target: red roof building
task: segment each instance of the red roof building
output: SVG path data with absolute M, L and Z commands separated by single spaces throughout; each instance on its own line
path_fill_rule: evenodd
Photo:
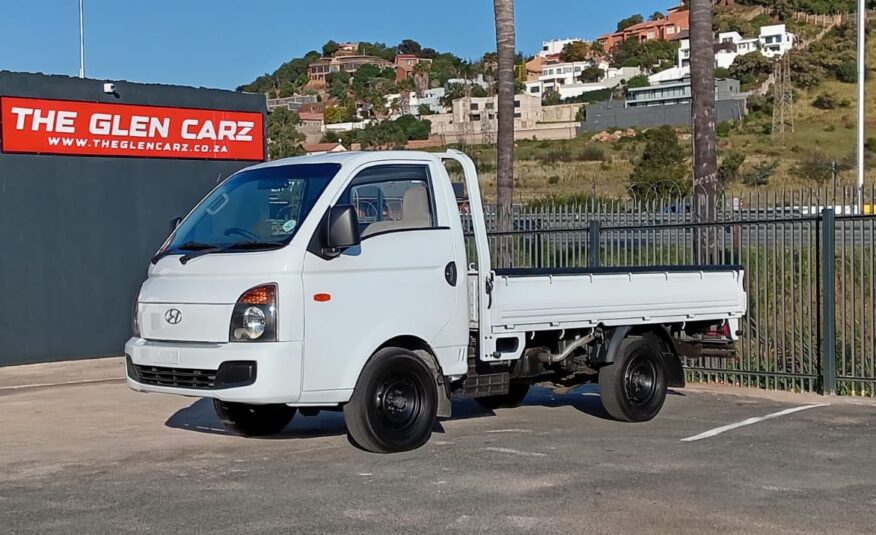
M 635 39 L 640 42 L 651 40 L 674 40 L 679 33 L 689 30 L 689 11 L 685 8 L 679 6 L 669 10 L 665 18 L 653 21 L 647 21 L 633 25 L 621 31 L 603 35 L 596 39 L 608 53 L 620 43 L 630 39 Z

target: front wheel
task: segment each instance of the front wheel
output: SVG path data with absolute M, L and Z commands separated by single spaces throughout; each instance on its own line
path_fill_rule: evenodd
M 602 367 L 599 371 L 599 380 L 600 396 L 606 412 L 616 420 L 630 422 L 639 422 L 651 420 L 658 414 L 663 405 L 667 390 L 666 372 L 660 349 L 646 338 L 632 336 L 623 340 L 614 363 Z
M 343 407 L 344 417 L 352 441 L 361 448 L 376 453 L 386 453 L 413 450 L 425 444 L 430 437 L 437 415 L 437 385 L 431 369 L 416 355 L 409 351 L 398 348 L 386 348 L 376 353 L 362 371 L 350 401 Z
M 214 408 L 219 418 L 225 427 L 237 434 L 250 437 L 271 435 L 282 431 L 289 423 L 295 414 L 296 409 L 282 404 L 264 405 L 254 405 L 242 403 L 226 402 L 214 398 Z

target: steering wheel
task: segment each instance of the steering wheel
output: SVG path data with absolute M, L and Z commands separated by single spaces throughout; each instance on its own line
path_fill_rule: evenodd
M 225 236 L 230 236 L 233 234 L 237 234 L 256 242 L 261 240 L 254 234 L 244 229 L 237 227 L 232 227 L 225 230 L 224 233 Z

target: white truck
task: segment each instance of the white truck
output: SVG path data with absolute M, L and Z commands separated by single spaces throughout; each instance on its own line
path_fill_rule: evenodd
M 476 171 L 473 162 L 460 151 L 441 153 L 399 152 L 339 153 L 271 161 L 244 169 L 218 185 L 183 219 L 173 221 L 171 234 L 153 259 L 134 306 L 132 338 L 126 343 L 127 383 L 133 390 L 212 398 L 219 418 L 230 430 L 248 437 L 280 432 L 297 412 L 310 416 L 321 410 L 342 410 L 352 441 L 373 453 L 415 449 L 428 441 L 437 417 L 450 417 L 452 398 L 472 397 L 488 408 L 519 406 L 532 384 L 566 388 L 597 380 L 606 413 L 621 421 L 648 421 L 660 411 L 668 388 L 685 386 L 681 356 L 730 353 L 747 303 L 742 270 L 736 267 L 663 267 L 552 269 L 493 269 Z M 453 160 L 462 166 L 476 248 L 469 260 L 459 207 L 445 162 Z

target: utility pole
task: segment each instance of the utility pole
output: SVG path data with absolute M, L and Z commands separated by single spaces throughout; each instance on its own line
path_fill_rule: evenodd
M 79 78 L 82 79 L 85 77 L 85 54 L 84 31 L 84 0 L 79 0 L 79 23 L 80 45 L 80 55 Z
M 856 191 L 858 214 L 863 213 L 863 190 L 865 170 L 865 160 L 864 156 L 865 142 L 865 56 L 865 31 L 867 14 L 865 0 L 858 0 L 857 49 L 857 110 L 858 114 L 857 123 L 857 172 Z

